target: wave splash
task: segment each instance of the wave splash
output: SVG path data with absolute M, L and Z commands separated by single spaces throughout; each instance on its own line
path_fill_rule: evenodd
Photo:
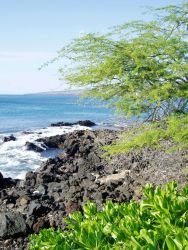
M 15 138 L 16 136 L 16 141 L 10 141 L 3 143 L 3 138 L 10 134 L 0 134 L 0 170 L 4 177 L 9 177 L 13 178 L 24 179 L 26 172 L 35 170 L 40 167 L 41 163 L 45 161 L 50 157 L 54 157 L 59 154 L 63 150 L 55 149 L 46 149 L 43 153 L 39 153 L 32 151 L 27 150 L 25 144 L 26 142 L 30 142 L 34 143 L 39 146 L 41 146 L 39 142 L 35 141 L 40 138 L 52 136 L 59 135 L 72 132 L 76 130 L 80 130 L 91 129 L 84 126 L 76 125 L 73 126 L 61 127 L 50 127 L 22 132 L 18 132 L 14 133 Z

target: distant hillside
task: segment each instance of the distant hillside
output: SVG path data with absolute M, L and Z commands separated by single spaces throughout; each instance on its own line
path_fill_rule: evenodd
M 42 92 L 30 94 L 28 95 L 69 95 L 78 96 L 84 93 L 84 92 L 83 88 L 82 90 L 78 89 L 80 90 L 72 90 L 56 91 L 52 91 Z

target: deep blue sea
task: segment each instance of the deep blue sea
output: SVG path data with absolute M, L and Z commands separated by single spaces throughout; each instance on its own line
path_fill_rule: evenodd
M 26 150 L 25 144 L 27 141 L 35 143 L 35 140 L 42 137 L 62 134 L 81 129 L 88 129 L 88 128 L 79 126 L 65 127 L 50 127 L 51 123 L 63 121 L 74 122 L 80 120 L 92 120 L 99 126 L 108 127 L 124 123 L 123 119 L 119 116 L 115 115 L 113 110 L 105 108 L 103 103 L 94 104 L 92 100 L 88 100 L 80 101 L 80 97 L 76 96 L 50 95 L 0 95 L 0 172 L 2 172 L 4 176 L 18 178 L 24 178 L 26 172 L 30 170 L 34 170 L 38 168 L 43 160 L 44 161 L 48 158 L 57 155 L 57 150 L 52 150 L 50 149 L 43 153 L 38 153 Z M 3 137 L 12 134 L 18 139 L 14 141 L 3 143 Z
M 9 133 L 25 130 L 28 129 L 39 128 L 48 126 L 52 122 L 64 121 L 68 121 L 70 122 L 80 120 L 89 119 L 97 123 L 102 124 L 100 123 L 112 124 L 118 122 L 117 118 L 114 114 L 113 110 L 106 109 L 103 104 L 94 105 L 92 101 L 86 100 L 81 102 L 79 96 L 48 95 L 22 95 L 18 96 L 14 95 L 0 95 L 0 133 L 10 132 Z

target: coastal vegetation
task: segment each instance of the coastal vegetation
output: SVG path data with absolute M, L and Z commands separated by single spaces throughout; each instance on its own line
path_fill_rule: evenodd
M 102 98 L 104 100 L 108 100 L 112 106 L 123 112 L 127 116 L 145 114 L 146 120 L 157 120 L 175 113 L 187 113 L 188 95 L 188 61 L 188 51 L 187 38 L 188 32 L 187 28 L 188 20 L 188 3 L 184 3 L 177 6 L 169 6 L 155 10 L 153 20 L 149 21 L 136 21 L 127 23 L 113 28 L 106 34 L 87 34 L 75 39 L 72 43 L 60 50 L 58 56 L 55 60 L 66 58 L 67 64 L 62 66 L 60 69 L 62 76 L 70 85 L 82 87 L 88 86 L 87 90 L 87 94 L 92 97 Z
M 154 10 L 154 20 L 145 22 L 139 21 L 130 22 L 113 28 L 106 34 L 87 34 L 75 39 L 72 43 L 60 50 L 58 56 L 53 61 L 67 58 L 67 65 L 63 65 L 60 71 L 63 77 L 71 86 L 87 87 L 86 95 L 108 101 L 109 105 L 115 107 L 117 111 L 122 112 L 126 117 L 134 115 L 144 117 L 146 122 L 138 127 L 132 128 L 123 134 L 121 139 L 108 146 L 103 147 L 108 155 L 120 154 L 144 148 L 162 148 L 165 140 L 172 144 L 169 150 L 188 149 L 188 46 L 187 42 L 188 8 L 188 2 L 176 6 L 172 5 Z M 148 184 L 143 191 L 143 197 L 141 201 L 131 201 L 127 203 L 113 203 L 109 201 L 104 204 L 102 210 L 98 210 L 95 203 L 87 203 L 83 208 L 83 212 L 74 212 L 65 220 L 66 224 L 64 231 L 49 229 L 42 230 L 38 235 L 31 235 L 30 250 L 49 249 L 130 249 L 168 249 L 178 250 L 188 249 L 188 213 L 188 185 L 184 186 L 181 190 L 177 188 L 177 182 L 167 183 L 162 189 L 159 185 L 155 188 Z
M 113 145 L 105 146 L 104 148 L 106 151 L 105 156 L 110 155 L 119 154 L 135 150 L 139 150 L 146 147 L 149 148 L 158 148 L 165 149 L 164 141 L 172 142 L 170 147 L 168 147 L 168 151 L 174 151 L 180 149 L 184 149 L 188 148 L 188 115 L 174 115 L 168 117 L 162 122 L 154 122 L 150 124 L 143 124 L 138 127 L 132 128 L 127 132 L 123 133 L 120 139 L 116 141 Z
M 108 105 L 115 107 L 117 111 L 121 112 L 127 117 L 134 115 L 143 117 L 147 121 L 154 122 L 162 120 L 166 120 L 166 125 L 162 127 L 155 124 L 150 124 L 139 129 L 139 135 L 135 135 L 134 129 L 131 133 L 134 138 L 125 143 L 125 139 L 117 143 L 117 149 L 114 144 L 112 149 L 108 148 L 108 153 L 113 153 L 123 151 L 137 147 L 157 145 L 160 140 L 169 139 L 176 143 L 177 147 L 187 146 L 188 140 L 187 132 L 188 90 L 188 46 L 187 42 L 188 32 L 188 3 L 185 2 L 176 6 L 172 5 L 165 7 L 152 10 L 154 18 L 150 21 L 134 21 L 112 28 L 107 34 L 87 34 L 75 39 L 72 43 L 60 50 L 58 56 L 53 61 L 64 58 L 67 63 L 60 68 L 60 72 L 63 78 L 72 86 L 86 87 L 85 95 L 108 101 Z M 124 134 L 125 138 L 130 138 L 131 134 Z M 180 128 L 184 130 L 181 135 Z
M 188 201 L 188 185 L 186 185 L 180 190 L 177 189 L 177 183 L 173 182 L 165 185 L 164 188 L 159 187 L 154 188 L 148 184 L 143 190 L 143 200 L 139 202 L 131 201 L 128 203 L 113 203 L 110 201 L 103 205 L 102 210 L 98 211 L 96 203 L 87 203 L 83 208 L 83 213 L 77 212 L 70 214 L 68 218 L 64 219 L 67 225 L 64 231 L 56 231 L 49 229 L 42 230 L 38 235 L 31 235 L 31 241 L 30 250 L 42 250 L 46 249 L 53 250 L 62 249 L 66 250 L 79 249 L 107 250 L 114 249 L 120 250 L 127 249 L 134 250 L 148 249 L 155 250 L 157 249 L 164 250 L 168 249 L 173 250 L 179 250 L 188 249 Z

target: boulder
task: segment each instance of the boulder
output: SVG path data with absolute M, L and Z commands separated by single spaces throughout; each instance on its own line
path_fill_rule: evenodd
M 41 143 L 41 142 L 46 146 L 50 148 L 62 148 L 63 146 L 63 144 L 65 140 L 65 135 L 58 135 L 54 136 L 42 138 L 37 139 L 36 141 Z
M 0 173 L 0 183 L 3 179 L 3 176 L 1 172 Z
M 66 122 L 58 122 L 56 123 L 52 123 L 51 126 L 53 127 L 66 126 L 70 126 L 74 125 L 74 123 Z
M 35 144 L 31 142 L 26 141 L 28 142 L 25 143 L 26 150 L 37 152 L 43 152 L 44 150 L 44 148 L 40 147 Z
M 82 121 L 78 121 L 76 124 L 83 126 L 91 127 L 97 125 L 95 123 L 89 120 L 86 120 Z
M 24 185 L 28 187 L 29 186 L 30 187 L 34 187 L 36 183 L 36 176 L 37 176 L 35 172 L 30 171 L 28 172 L 27 173 L 25 177 L 25 180 Z
M 12 141 L 16 141 L 16 137 L 13 135 L 9 135 L 11 136 L 4 137 L 3 140 L 4 144 L 6 142 Z
M 22 214 L 14 212 L 1 212 L 0 215 L 0 238 L 6 238 L 18 235 L 24 234 L 26 231 L 27 227 L 25 221 L 25 220 Z
M 49 206 L 44 206 L 40 203 L 36 201 L 31 201 L 29 204 L 29 209 L 28 216 L 34 216 L 38 218 L 42 216 L 47 214 L 51 209 Z
M 72 122 L 64 122 L 52 123 L 51 126 L 69 126 L 78 125 L 90 127 L 97 125 L 95 123 L 89 120 L 82 120 L 84 121 L 79 121 L 71 123 Z
M 10 178 L 4 178 L 1 172 L 0 173 L 0 190 L 6 188 L 10 187 L 15 186 L 18 184 L 19 180 L 17 179 L 13 179 L 9 177 Z

